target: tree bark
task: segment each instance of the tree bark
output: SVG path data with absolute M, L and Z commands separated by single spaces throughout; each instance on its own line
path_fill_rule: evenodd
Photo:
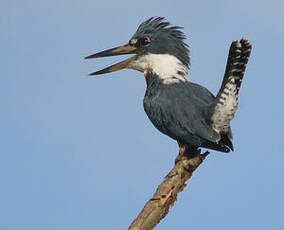
M 209 153 L 208 151 L 201 155 L 200 151 L 194 153 L 190 153 L 186 146 L 180 145 L 179 153 L 175 161 L 175 165 L 171 171 L 167 175 L 162 182 L 158 187 L 152 198 L 147 202 L 142 210 L 139 214 L 131 224 L 128 230 L 149 230 L 154 228 L 158 224 L 160 220 L 166 216 L 169 210 L 170 206 L 174 205 L 177 198 L 177 194 L 183 190 L 186 185 L 186 181 L 191 178 L 193 172 L 203 161 Z

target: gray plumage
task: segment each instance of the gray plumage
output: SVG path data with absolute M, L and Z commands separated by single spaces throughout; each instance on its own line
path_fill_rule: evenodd
M 138 40 L 145 37 L 149 37 L 151 43 L 146 46 L 141 45 L 139 48 L 139 54 L 141 55 L 149 53 L 156 54 L 169 54 L 175 56 L 189 69 L 190 62 L 188 45 L 184 41 L 185 37 L 184 33 L 180 30 L 184 27 L 176 26 L 170 26 L 170 23 L 165 21 L 163 17 L 152 17 L 140 24 L 137 30 L 130 40 L 134 39 Z M 136 44 L 139 46 L 139 42 Z
M 204 147 L 213 149 L 224 152 L 228 152 L 233 149 L 231 128 L 230 123 L 236 111 L 238 102 L 238 93 L 251 49 L 251 45 L 244 37 L 240 42 L 234 41 L 231 46 L 223 82 L 220 91 L 216 97 L 208 90 L 202 86 L 188 81 L 165 85 L 155 73 L 151 72 L 147 72 L 147 88 L 144 100 L 144 109 L 150 120 L 158 130 L 183 144 L 187 144 L 192 148 Z M 162 18 L 155 18 L 147 21 L 139 27 L 134 37 L 143 36 L 153 33 L 152 37 L 158 37 L 160 46 L 164 45 L 161 41 L 165 40 L 160 37 L 165 33 L 167 34 L 167 43 L 177 43 L 178 40 L 179 47 L 185 46 L 183 41 L 185 37 L 181 31 L 176 26 L 173 33 L 171 27 L 167 28 L 168 23 L 161 22 Z M 166 52 L 177 56 L 187 67 L 189 62 L 184 61 L 190 58 L 183 58 L 188 55 L 187 49 L 174 49 L 170 52 Z M 150 24 L 148 28 L 146 24 Z M 151 49 L 148 49 L 149 54 Z
M 97 75 L 111 72 L 125 68 L 130 68 L 143 72 L 147 83 L 147 87 L 144 99 L 144 109 L 147 115 L 155 127 L 161 132 L 178 141 L 180 145 L 185 145 L 194 151 L 201 147 L 227 152 L 233 150 L 232 137 L 230 122 L 233 118 L 238 106 L 238 96 L 240 87 L 251 50 L 251 45 L 247 39 L 243 38 L 239 41 L 233 41 L 230 49 L 225 73 L 221 87 L 216 97 L 206 88 L 197 84 L 187 80 L 187 74 L 190 62 L 188 45 L 184 42 L 185 36 L 181 29 L 183 27 L 172 26 L 161 17 L 152 17 L 141 24 L 135 33 L 126 45 L 103 51 L 86 57 L 87 58 L 93 58 L 126 54 L 137 54 L 130 58 L 101 70 L 92 73 L 89 75 Z

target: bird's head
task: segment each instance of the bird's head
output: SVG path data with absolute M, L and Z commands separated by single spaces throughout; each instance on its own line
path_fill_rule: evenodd
M 146 73 L 150 71 L 162 76 L 167 75 L 172 75 L 178 73 L 186 75 L 190 63 L 188 46 L 184 42 L 185 36 L 183 32 L 181 31 L 182 27 L 174 26 L 170 26 L 170 23 L 165 21 L 163 17 L 153 17 L 140 24 L 137 30 L 127 44 L 100 52 L 86 57 L 85 59 L 102 57 L 129 54 L 135 54 L 135 55 L 121 62 L 90 74 L 91 75 L 97 75 L 111 72 L 126 68 L 134 69 Z

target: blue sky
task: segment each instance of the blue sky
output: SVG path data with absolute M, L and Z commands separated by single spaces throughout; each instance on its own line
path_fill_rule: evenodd
M 191 62 L 190 79 L 207 87 L 215 94 L 218 90 L 222 80 L 228 51 L 231 41 L 246 36 L 253 43 L 253 49 L 241 90 L 239 109 L 232 123 L 235 149 L 232 154 L 213 152 L 195 173 L 169 214 L 155 229 L 177 229 L 181 228 L 204 229 L 284 229 L 283 213 L 284 175 L 283 163 L 284 157 L 283 124 L 284 120 L 283 89 L 284 82 L 282 73 L 284 46 L 283 14 L 284 4 L 281 0 L 263 1 L 250 0 L 230 1 L 174 1 L 164 0 L 135 2 L 131 1 L 97 1 L 83 0 L 79 1 L 53 0 L 23 1 L 12 0 L 2 2 L 0 12 L 1 69 L 0 100 L 1 107 L 0 120 L 0 228 L 7 230 L 118 229 L 126 229 L 160 182 L 173 165 L 178 150 L 175 142 L 157 131 L 152 125 L 144 113 L 142 103 L 145 90 L 143 74 L 130 70 L 124 70 L 90 80 L 86 75 L 121 59 L 117 57 L 85 61 L 83 57 L 98 51 L 126 43 L 140 23 L 151 16 L 164 16 L 175 25 L 183 26 L 191 48 Z

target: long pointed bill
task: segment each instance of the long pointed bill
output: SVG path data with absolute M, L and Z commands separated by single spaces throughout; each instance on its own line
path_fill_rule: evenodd
M 135 47 L 128 44 L 121 46 L 106 50 L 89 56 L 85 57 L 85 59 L 97 58 L 102 57 L 113 56 L 127 54 L 131 54 L 135 53 L 136 49 Z M 124 68 L 127 68 L 128 66 L 131 62 L 136 60 L 136 55 L 134 56 L 116 64 L 110 66 L 101 70 L 88 74 L 91 75 L 97 75 L 112 72 L 117 71 Z

